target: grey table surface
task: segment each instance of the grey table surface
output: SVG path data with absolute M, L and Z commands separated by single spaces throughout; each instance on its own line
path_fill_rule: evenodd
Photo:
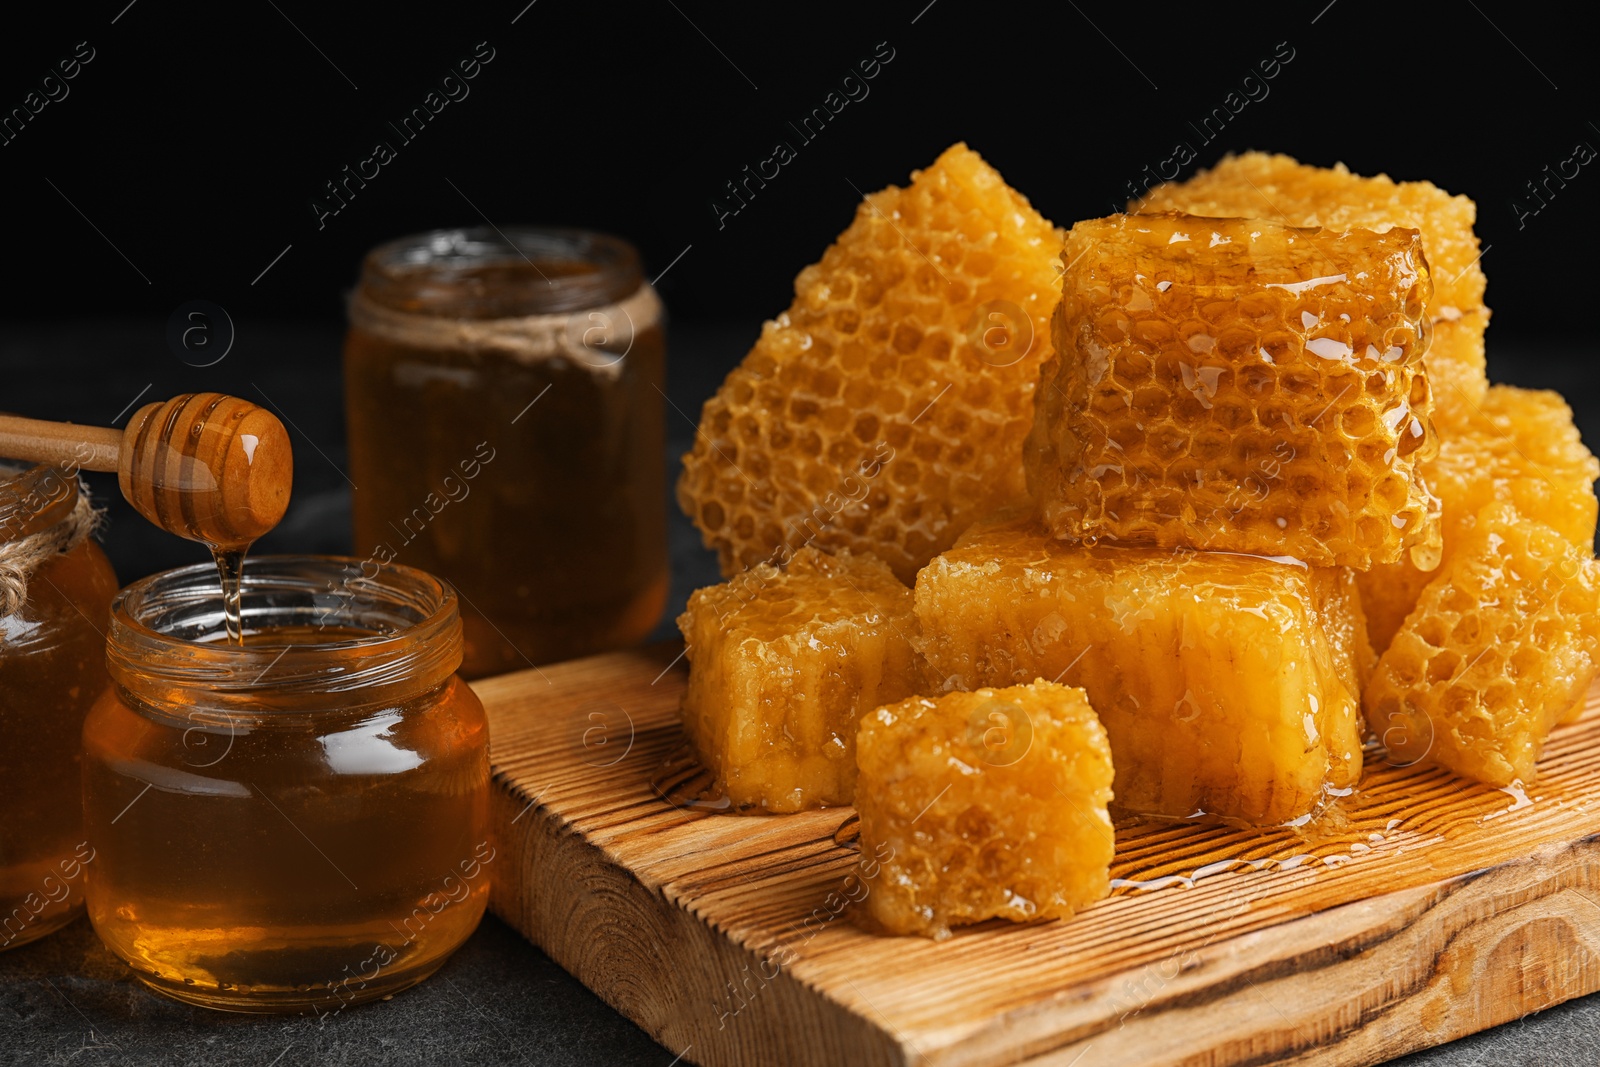
M 393 998 L 329 1018 L 242 1016 L 189 1007 L 151 994 L 103 947 L 83 919 L 42 941 L 0 954 L 0 1065 L 62 1065 L 310 1067 L 405 1067 L 440 1064 L 662 1067 L 694 1060 L 660 1046 L 499 920 L 487 916 L 471 940 L 430 980 Z M 226 367 L 201 384 L 162 349 L 162 322 L 0 325 L 0 373 L 9 384 L 3 407 L 41 417 L 105 423 L 149 382 L 151 398 L 201 388 L 272 397 L 293 420 L 299 456 L 295 503 L 263 550 L 349 552 L 349 494 L 341 469 L 344 459 L 337 367 L 341 331 L 336 325 L 256 324 L 242 332 Z M 1600 993 L 1393 1062 L 1410 1067 L 1592 1067 L 1600 1063 Z M 700 404 L 753 338 L 754 327 L 679 327 L 674 328 L 668 388 L 668 485 L 692 438 Z M 1491 351 L 1492 377 L 1565 391 L 1590 442 L 1600 440 L 1600 378 L 1590 354 L 1575 347 L 1562 358 L 1522 363 L 1512 347 Z M 114 503 L 108 549 L 122 579 L 202 558 L 196 546 L 186 546 L 142 523 L 115 500 L 114 477 L 91 480 L 100 498 Z M 718 579 L 715 564 L 677 508 L 669 505 L 674 575 L 671 599 L 656 636 L 666 636 L 689 590 Z M 72 377 L 71 396 L 63 390 L 63 370 Z

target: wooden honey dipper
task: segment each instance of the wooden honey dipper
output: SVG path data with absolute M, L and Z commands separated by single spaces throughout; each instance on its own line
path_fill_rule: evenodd
M 162 403 L 149 403 L 135 412 L 124 430 L 0 415 L 0 456 L 118 474 L 119 487 L 128 501 L 148 520 L 171 533 L 210 545 L 214 552 L 240 552 L 276 525 L 287 510 L 292 482 L 292 454 L 288 434 L 276 415 L 250 402 L 216 392 L 185 394 Z

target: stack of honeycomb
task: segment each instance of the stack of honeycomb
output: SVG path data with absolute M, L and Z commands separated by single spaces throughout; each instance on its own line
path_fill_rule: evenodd
M 1496 785 L 1527 777 L 1551 723 L 1578 710 L 1595 669 L 1587 616 L 1570 614 L 1584 606 L 1595 531 L 1594 481 L 1600 466 L 1580 440 L 1565 402 L 1558 395 L 1487 384 L 1483 335 L 1489 318 L 1472 202 L 1426 183 L 1357 177 L 1342 166 L 1328 169 L 1305 166 L 1286 156 L 1252 153 L 1231 158 L 1187 181 L 1158 187 L 1133 208 L 1143 212 L 1183 211 L 1206 216 L 1263 216 L 1298 225 L 1414 228 L 1421 232 L 1435 287 L 1426 309 L 1433 335 L 1424 361 L 1439 439 L 1437 453 L 1418 455 L 1419 478 L 1441 500 L 1440 567 L 1424 555 L 1374 560 L 1357 575 L 1374 644 L 1384 655 L 1363 700 L 1373 727 L 1402 761 L 1427 759 Z M 1551 567 L 1571 586 L 1558 596 L 1548 586 Z
M 1127 215 L 1078 223 L 1066 239 L 1063 297 L 1055 323 L 1055 357 L 1046 364 L 1026 464 L 1042 518 L 1056 536 L 1092 544 L 1106 541 L 1293 556 L 1314 564 L 1359 567 L 1398 560 L 1406 547 L 1433 565 L 1438 551 L 1437 506 L 1415 469 L 1434 447 L 1429 387 L 1423 364 L 1429 330 L 1423 314 L 1431 283 L 1418 232 L 1394 227 L 1385 234 L 1294 229 L 1263 220 Z
M 1268 219 L 1292 226 L 1382 230 L 1394 225 L 1419 230 L 1434 277 L 1434 292 L 1427 309 L 1434 331 L 1427 367 L 1443 422 L 1471 410 L 1486 390 L 1484 333 L 1490 314 L 1484 303 L 1486 279 L 1480 263 L 1479 243 L 1473 229 L 1477 207 L 1468 196 L 1451 196 L 1429 182 L 1395 182 L 1383 175 L 1371 178 L 1354 175 L 1341 164 L 1329 169 L 1302 164 L 1288 156 L 1254 152 L 1224 158 L 1217 166 L 1186 181 L 1158 186 L 1128 210 L 1143 212 L 1181 212 L 1193 215 Z
M 964 145 L 954 146 L 904 188 L 874 193 L 823 259 L 800 274 L 793 306 L 773 323 L 707 406 L 677 492 L 731 581 L 696 593 L 680 621 L 692 663 L 683 721 L 701 756 L 738 807 L 778 812 L 853 801 L 880 864 L 864 908 L 881 929 L 942 937 L 958 922 L 1068 915 L 1104 894 L 1112 843 L 1106 802 L 1144 813 L 1296 826 L 1359 782 L 1364 727 L 1381 736 L 1395 762 L 1432 761 L 1498 786 L 1528 778 L 1549 728 L 1574 712 L 1600 664 L 1600 566 L 1593 557 L 1599 463 L 1582 444 L 1560 397 L 1486 383 L 1482 337 L 1488 318 L 1471 202 L 1431 186 L 1308 167 L 1282 156 L 1235 156 L 1188 182 L 1156 188 L 1133 215 L 1084 222 L 1062 235 Z
M 876 553 L 909 585 L 917 570 L 979 517 L 1026 496 L 1019 451 L 1031 425 L 1039 364 L 1048 348 L 1048 317 L 1058 298 L 1055 262 L 1062 236 L 973 151 L 958 143 L 904 187 L 869 194 L 850 226 L 818 262 L 799 273 L 790 310 L 765 325 L 755 346 L 704 407 L 694 450 L 684 456 L 678 501 L 719 555 L 725 577 L 762 561 L 777 562 L 804 544 Z

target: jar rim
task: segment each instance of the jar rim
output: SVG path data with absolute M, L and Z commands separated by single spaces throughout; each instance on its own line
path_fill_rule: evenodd
M 641 260 L 633 244 L 615 235 L 581 229 L 515 225 L 442 228 L 407 235 L 375 246 L 363 258 L 359 283 L 360 295 L 392 310 L 443 318 L 486 319 L 569 312 L 616 303 L 635 292 L 643 282 Z M 468 271 L 499 265 L 520 268 L 492 279 L 468 281 Z M 593 268 L 580 271 L 556 270 L 563 264 Z
M 78 499 L 80 486 L 76 472 L 57 464 L 36 464 L 0 459 L 0 544 L 31 536 L 70 518 Z
M 202 563 L 160 572 L 131 583 L 113 598 L 106 650 L 109 672 L 121 686 L 158 705 L 184 705 L 184 694 L 203 689 L 211 702 L 240 703 L 249 710 L 322 710 L 318 697 L 327 697 L 329 706 L 345 707 L 396 696 L 396 689 L 418 692 L 437 686 L 454 674 L 462 659 L 462 634 L 457 595 L 447 582 L 415 568 L 342 556 L 278 555 L 247 557 L 241 572 L 241 601 L 247 639 L 243 647 L 226 641 L 219 578 L 214 564 Z M 271 640 L 271 632 L 315 627 L 336 631 L 327 641 Z

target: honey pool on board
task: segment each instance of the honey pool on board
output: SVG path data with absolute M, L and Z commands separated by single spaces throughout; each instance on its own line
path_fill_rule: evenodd
M 494 849 L 487 839 L 487 725 L 479 701 L 456 675 L 408 693 L 392 684 L 372 693 L 316 694 L 314 703 L 290 689 L 264 693 L 255 709 L 219 706 L 204 692 L 186 691 L 135 671 L 112 671 L 117 684 L 98 701 L 84 726 L 86 835 L 97 848 L 88 896 L 91 919 L 100 938 L 152 988 L 193 1003 L 240 1011 L 331 1010 L 394 993 L 425 978 L 471 934 L 486 907 Z M 370 631 L 306 625 L 249 633 L 246 648 L 260 656 L 306 650 L 336 665 L 341 656 L 315 646 L 370 635 Z

